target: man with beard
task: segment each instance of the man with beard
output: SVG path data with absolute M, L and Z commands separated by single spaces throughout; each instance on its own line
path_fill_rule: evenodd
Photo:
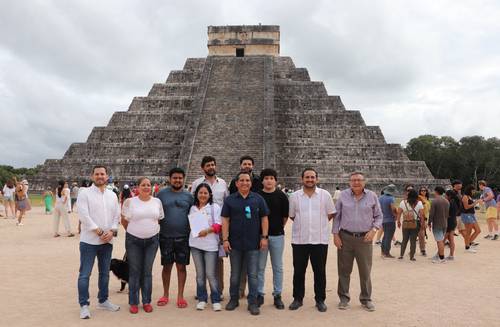
M 336 211 L 332 198 L 329 192 L 321 188 L 317 187 L 318 179 L 318 173 L 312 168 L 306 168 L 302 173 L 302 189 L 294 192 L 290 198 L 290 205 L 289 214 L 290 218 L 293 222 L 292 229 L 292 239 L 293 261 L 294 272 L 293 275 L 293 301 L 288 308 L 291 310 L 296 310 L 302 306 L 305 293 L 305 276 L 308 263 L 310 260 L 314 275 L 314 288 L 316 307 L 319 312 L 324 312 L 328 309 L 325 303 L 326 295 L 326 267 L 328 248 L 330 233 L 329 222 L 333 217 Z
M 189 211 L 194 201 L 192 194 L 184 189 L 185 171 L 181 168 L 174 168 L 169 171 L 170 187 L 160 191 L 157 196 L 162 203 L 165 218 L 160 221 L 160 241 L 161 263 L 163 267 L 162 277 L 164 292 L 163 296 L 157 301 L 157 305 L 162 306 L 166 305 L 169 301 L 169 293 L 171 272 L 174 262 L 176 265 L 178 284 L 177 307 L 182 308 L 188 307 L 183 295 L 187 272 L 186 267 L 189 263 L 190 256 L 189 237 L 190 229 L 188 217 Z
M 229 194 L 227 185 L 225 181 L 221 178 L 216 176 L 216 159 L 211 156 L 203 156 L 201 163 L 201 168 L 205 175 L 197 179 L 192 183 L 191 189 L 193 193 L 194 193 L 198 186 L 203 183 L 208 184 L 211 188 L 213 196 L 213 201 L 217 204 L 222 208 L 224 200 Z M 219 256 L 218 265 L 218 274 L 219 294 L 221 295 L 221 299 L 223 299 L 224 278 L 224 271 L 223 258 Z
M 259 176 L 253 174 L 254 160 L 251 156 L 245 155 L 240 158 L 240 172 L 246 172 L 251 175 L 252 181 L 251 191 L 256 193 L 263 189 L 263 186 Z M 232 194 L 237 192 L 236 182 L 237 180 L 235 176 L 231 182 L 229 188 L 229 193 Z
M 112 241 L 117 234 L 117 230 L 120 217 L 120 207 L 117 199 L 115 195 L 112 191 L 106 189 L 106 185 L 108 178 L 107 170 L 105 166 L 99 165 L 92 168 L 92 176 L 93 185 L 87 188 L 82 188 L 77 200 L 77 204 L 79 219 L 81 223 L 80 247 L 80 265 L 78 281 L 78 295 L 80 307 L 80 319 L 90 319 L 89 302 L 89 281 L 96 256 L 98 261 L 98 299 L 99 301 L 98 308 L 110 311 L 117 311 L 121 308 L 108 300 L 109 291 L 108 287 L 109 283 L 109 271 L 113 246 Z

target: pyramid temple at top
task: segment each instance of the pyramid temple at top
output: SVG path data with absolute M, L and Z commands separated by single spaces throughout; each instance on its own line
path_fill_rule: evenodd
M 149 176 L 155 181 L 163 181 L 172 167 L 179 166 L 186 169 L 188 184 L 201 175 L 200 163 L 203 156 L 210 155 L 216 157 L 219 176 L 229 181 L 239 170 L 239 156 L 250 155 L 255 159 L 255 171 L 260 172 L 261 168 L 272 167 L 278 171 L 279 184 L 296 189 L 300 184 L 301 171 L 306 167 L 313 167 L 318 170 L 321 186 L 331 191 L 337 186 L 346 187 L 350 172 L 361 171 L 365 173 L 370 188 L 377 190 L 388 184 L 443 185 L 448 181 L 435 179 L 423 161 L 410 161 L 399 144 L 387 144 L 379 126 L 367 126 L 358 110 L 346 110 L 339 96 L 329 96 L 323 82 L 311 81 L 307 68 L 296 68 L 291 58 L 280 56 L 280 26 L 253 26 L 208 26 L 208 56 L 204 58 L 188 58 L 182 70 L 171 71 L 165 83 L 155 83 L 146 97 L 134 97 L 127 111 L 115 111 L 106 127 L 94 127 L 85 143 L 72 143 L 61 160 L 47 159 L 32 181 L 33 189 L 41 189 L 61 179 L 72 181 L 88 179 L 93 165 L 102 164 L 108 166 L 114 179 L 123 182 L 135 181 L 139 176 Z

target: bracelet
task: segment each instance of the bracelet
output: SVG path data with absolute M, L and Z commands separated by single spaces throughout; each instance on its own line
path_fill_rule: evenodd
M 228 239 L 224 239 L 223 242 L 229 242 Z

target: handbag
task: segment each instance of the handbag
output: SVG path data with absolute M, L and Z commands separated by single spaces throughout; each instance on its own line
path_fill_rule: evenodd
M 406 229 L 416 229 L 417 227 L 417 221 L 414 216 L 414 212 L 415 212 L 413 208 L 413 212 L 408 210 L 407 203 L 408 202 L 404 202 L 406 210 L 407 211 L 403 212 L 403 228 Z
M 219 236 L 218 255 L 220 257 L 226 257 L 227 255 L 223 246 L 223 243 L 221 239 L 221 235 L 219 232 Z M 211 214 L 212 226 L 215 222 L 214 215 L 214 211 L 213 204 L 211 204 Z

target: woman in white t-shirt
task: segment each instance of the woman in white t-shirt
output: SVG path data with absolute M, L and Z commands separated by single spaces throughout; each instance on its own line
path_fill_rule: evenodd
M 152 268 L 159 245 L 159 230 L 160 232 L 159 220 L 164 219 L 164 213 L 161 201 L 151 196 L 152 189 L 150 180 L 145 177 L 141 177 L 138 181 L 139 196 L 127 199 L 123 204 L 121 221 L 126 231 L 126 240 L 125 244 L 129 269 L 129 311 L 134 314 L 138 313 L 139 297 L 139 289 L 141 293 L 144 312 L 153 312 L 151 304 L 152 284 Z
M 408 191 L 407 198 L 401 201 L 398 212 L 397 221 L 398 228 L 402 227 L 403 240 L 402 240 L 400 256 L 398 259 L 403 259 L 408 241 L 410 241 L 410 260 L 415 262 L 416 243 L 417 237 L 420 229 L 425 228 L 424 219 L 424 207 L 421 201 L 418 200 L 418 194 L 416 190 L 412 189 Z M 403 223 L 401 223 L 401 217 L 403 217 Z
M 9 216 L 9 210 L 11 214 L 13 219 L 15 218 L 15 184 L 12 180 L 8 180 L 4 186 L 3 189 L 4 202 L 6 218 L 10 217 Z
M 189 243 L 196 271 L 197 295 L 198 301 L 197 310 L 204 310 L 208 301 L 208 296 L 206 286 L 206 279 L 208 279 L 211 293 L 210 296 L 214 311 L 221 311 L 220 296 L 218 288 L 217 267 L 219 244 L 220 243 L 219 234 L 221 230 L 221 209 L 213 200 L 212 190 L 208 184 L 202 183 L 196 189 L 194 193 L 194 205 L 190 208 L 189 218 L 191 229 Z
M 63 181 L 59 181 L 58 186 L 56 190 L 56 198 L 53 219 L 53 227 L 54 237 L 60 237 L 59 231 L 59 227 L 61 218 L 62 218 L 68 237 L 72 237 L 75 235 L 71 231 L 67 207 L 70 200 L 70 195 L 69 190 L 64 187 L 68 184 Z

